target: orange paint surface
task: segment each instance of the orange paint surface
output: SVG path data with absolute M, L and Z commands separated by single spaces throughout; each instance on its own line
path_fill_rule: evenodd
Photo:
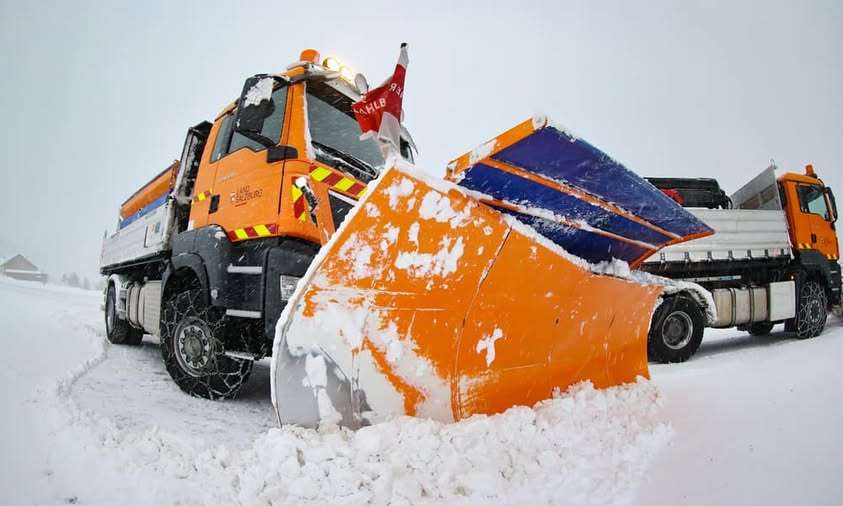
M 515 405 L 531 405 L 552 395 L 553 390 L 589 379 L 599 388 L 634 381 L 638 375 L 648 377 L 646 339 L 650 318 L 662 288 L 591 273 L 514 228 L 497 212 L 452 189 L 446 193 L 403 171 L 392 168 L 328 251 L 306 289 L 304 310 L 296 317 L 310 319 L 309 325 L 323 325 L 319 310 L 364 311 L 366 316 L 351 333 L 362 336 L 360 347 L 371 352 L 371 358 L 352 348 L 355 360 L 372 360 L 371 368 L 378 371 L 402 400 L 403 415 L 425 414 L 425 403 L 446 403 L 454 420 L 478 413 L 497 413 Z M 389 343 L 398 339 L 404 352 L 399 359 L 389 360 Z M 340 335 L 327 346 L 350 346 Z M 375 410 L 379 400 L 361 384 Z M 342 325 L 345 333 L 354 322 L 351 317 Z
M 779 176 L 778 181 L 785 193 L 784 208 L 787 218 L 791 243 L 795 249 L 809 249 L 817 251 L 829 259 L 839 259 L 839 246 L 837 238 L 837 232 L 833 223 L 825 219 L 826 217 L 811 212 L 800 205 L 799 187 L 807 187 L 811 186 L 824 188 L 825 186 L 822 180 L 816 177 L 788 172 Z M 826 208 L 831 209 L 831 203 L 826 197 L 822 197 L 826 199 Z M 813 166 L 809 172 L 814 173 Z
M 119 214 L 121 219 L 125 219 L 148 205 L 162 195 L 172 190 L 178 170 L 179 165 L 179 161 L 174 161 L 171 165 L 151 181 L 145 185 L 122 204 Z
M 275 224 L 276 236 L 295 237 L 318 244 L 324 244 L 334 231 L 334 227 L 327 184 L 313 180 L 309 175 L 314 167 L 326 165 L 306 157 L 310 149 L 305 103 L 306 83 L 298 82 L 287 87 L 286 107 L 279 143 L 296 148 L 298 158 L 269 163 L 265 149 L 256 151 L 245 147 L 223 156 L 218 160 L 211 162 L 209 154 L 217 141 L 222 122 L 235 111 L 235 104 L 230 105 L 216 120 L 209 137 L 195 184 L 195 192 L 209 191 L 219 200 L 216 212 L 210 213 L 210 198 L 192 204 L 190 218 L 194 228 L 217 224 L 227 231 L 258 224 Z M 292 189 L 295 180 L 300 177 L 307 178 L 314 193 L 322 204 L 316 208 L 316 223 L 309 217 L 305 220 L 298 220 L 293 210 Z M 362 182 L 337 169 L 332 169 L 358 184 Z M 334 188 L 332 190 L 353 199 L 358 197 Z M 301 68 L 289 70 L 288 75 L 301 73 Z

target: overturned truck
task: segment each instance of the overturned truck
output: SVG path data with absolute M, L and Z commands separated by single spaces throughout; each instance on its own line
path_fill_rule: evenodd
M 308 49 L 284 73 L 249 77 L 238 100 L 226 107 L 213 122 L 202 122 L 189 129 L 181 158 L 122 205 L 116 233 L 104 239 L 100 270 L 109 277 L 104 296 L 107 337 L 114 344 L 138 344 L 145 333 L 160 336 L 163 361 L 174 381 L 188 394 L 214 399 L 235 397 L 256 361 L 272 353 L 272 394 L 280 422 L 313 425 L 327 420 L 353 427 L 400 413 L 453 421 L 476 413 L 491 413 L 550 397 L 552 391 L 586 379 L 603 388 L 647 375 L 647 339 L 651 317 L 663 295 L 684 289 L 705 303 L 705 291 L 629 271 L 660 249 L 713 231 L 672 199 L 594 147 L 541 117 L 528 120 L 451 163 L 445 181 L 426 178 L 412 168 L 414 144 L 408 131 L 401 131 L 400 157 L 386 160 L 374 140 L 362 140 L 351 107 L 361 96 L 360 82 Z

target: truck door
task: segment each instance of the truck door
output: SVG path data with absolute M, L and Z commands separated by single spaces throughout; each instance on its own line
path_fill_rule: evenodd
M 283 161 L 268 163 L 266 147 L 232 129 L 233 110 L 224 119 L 219 131 L 223 145 L 218 154 L 219 160 L 209 212 L 209 223 L 219 224 L 231 235 L 241 239 L 247 238 L 241 229 L 257 230 L 263 235 L 274 227 L 278 220 L 278 206 L 282 177 Z M 287 84 L 280 84 L 272 93 L 273 113 L 265 119 L 261 132 L 263 136 L 277 143 L 280 139 L 287 111 Z
M 797 183 L 796 190 L 799 206 L 799 211 L 802 216 L 801 223 L 805 225 L 800 228 L 805 230 L 797 230 L 797 247 L 804 250 L 804 246 L 818 251 L 829 259 L 839 258 L 836 231 L 834 225 L 834 217 L 826 195 L 825 188 L 819 184 Z

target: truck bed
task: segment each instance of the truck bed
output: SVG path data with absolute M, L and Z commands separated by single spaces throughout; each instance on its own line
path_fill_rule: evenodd
M 172 215 L 172 204 L 168 199 L 164 202 L 131 222 L 103 241 L 100 265 L 101 270 L 106 271 L 115 266 L 137 263 L 157 257 L 170 248 L 165 239 Z
M 168 231 L 173 219 L 173 202 L 170 198 L 180 163 L 176 161 L 131 196 L 121 207 L 116 233 L 103 239 L 100 267 L 103 272 L 107 272 L 118 266 L 143 262 L 161 255 L 169 249 L 168 239 Z
M 791 257 L 791 246 L 785 213 L 781 210 L 709 209 L 689 209 L 689 211 L 715 230 L 714 235 L 666 247 L 645 260 L 645 265 L 663 262 L 700 262 L 720 260 L 740 260 Z

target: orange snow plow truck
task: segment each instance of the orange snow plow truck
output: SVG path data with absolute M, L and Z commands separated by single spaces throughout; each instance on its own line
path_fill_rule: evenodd
M 284 72 L 247 78 L 241 96 L 214 119 L 189 128 L 181 158 L 122 204 L 116 233 L 104 239 L 100 270 L 109 277 L 104 299 L 108 340 L 117 344 L 138 344 L 145 333 L 160 337 L 163 362 L 175 382 L 188 394 L 213 399 L 234 397 L 258 360 L 272 354 L 272 397 L 280 422 L 312 426 L 328 421 L 355 428 L 389 416 L 407 414 L 449 421 L 535 403 L 581 380 L 603 388 L 647 376 L 647 337 L 653 312 L 669 284 L 641 281 L 628 270 L 663 247 L 713 233 L 711 229 L 663 193 L 591 145 L 541 117 L 529 119 L 450 163 L 445 180 L 429 178 L 412 167 L 415 147 L 409 132 L 402 128 L 399 158 L 384 159 L 375 139 L 362 140 L 351 107 L 366 87 L 334 59 L 322 60 L 315 50 L 307 50 Z

